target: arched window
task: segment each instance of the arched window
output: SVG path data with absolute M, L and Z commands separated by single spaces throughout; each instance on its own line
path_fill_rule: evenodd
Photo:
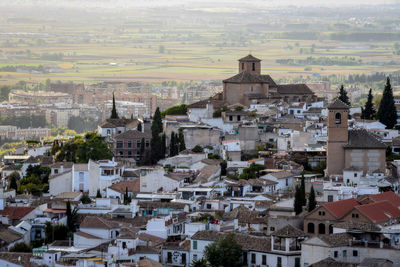
M 318 225 L 318 233 L 321 234 L 325 234 L 325 224 L 321 223 Z
M 308 223 L 307 227 L 307 231 L 308 233 L 312 233 L 312 235 L 315 231 L 314 227 L 314 223 L 310 222 L 311 223 Z
M 335 116 L 335 123 L 337 124 L 341 124 L 341 113 L 336 113 Z

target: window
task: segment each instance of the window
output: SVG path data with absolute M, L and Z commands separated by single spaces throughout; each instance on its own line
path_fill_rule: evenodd
M 167 262 L 170 263 L 172 262 L 172 254 L 173 253 L 169 252 L 167 254 Z
M 255 71 L 255 63 L 252 63 L 252 71 Z
M 267 263 L 266 264 L 267 260 L 267 256 L 266 255 L 262 255 L 262 265 L 266 265 Z
M 79 181 L 82 182 L 84 181 L 84 172 L 79 172 Z
M 229 121 L 233 121 L 233 116 L 229 116 Z
M 254 264 L 256 263 L 256 255 L 257 254 L 253 253 L 251 255 L 251 263 Z
M 137 148 L 140 148 L 141 144 L 141 141 L 139 140 L 137 140 Z
M 58 174 L 58 169 L 54 169 L 54 173 L 57 174 Z
M 186 255 L 184 252 L 182 255 L 182 264 L 186 264 Z
M 244 70 L 244 63 L 241 63 L 241 69 Z
M 318 233 L 321 234 L 325 234 L 325 224 L 321 223 L 318 225 Z
M 288 179 L 286 177 L 286 181 L 284 182 L 286 182 L 286 186 L 288 186 Z
M 309 223 L 308 224 L 307 230 L 308 228 L 307 232 L 310 233 L 314 233 L 315 232 L 314 227 L 315 229 L 314 225 L 315 224 L 311 222 Z
M 132 151 L 128 151 L 128 156 L 132 156 Z
M 355 213 L 353 213 L 352 216 L 352 218 L 359 218 L 359 214 Z
M 338 251 L 334 251 L 334 258 L 337 258 L 338 256 Z
M 318 215 L 319 213 L 319 216 L 324 216 L 325 215 L 325 211 L 319 211 Z
M 275 227 L 270 227 L 270 231 L 273 231 L 271 232 L 275 231 Z
M 357 250 L 353 250 L 353 257 L 358 257 L 358 251 Z
M 337 124 L 341 124 L 341 114 L 340 113 L 336 113 L 335 116 L 335 123 Z
M 238 122 L 239 121 L 241 120 L 241 116 L 239 114 L 237 117 Z
M 193 243 L 193 249 L 196 250 L 197 250 L 197 240 L 194 240 Z
M 121 141 L 117 141 L 117 148 L 123 148 L 123 142 Z
M 128 141 L 127 146 L 129 148 L 133 147 L 132 146 L 132 142 L 130 141 Z
M 347 250 L 343 250 L 343 257 L 347 257 Z
M 194 254 L 193 257 L 193 261 L 197 261 L 197 254 Z
M 333 202 L 333 195 L 328 195 L 328 202 Z
M 108 128 L 107 133 L 108 136 L 111 135 L 111 130 L 109 129 Z
M 277 267 L 282 267 L 282 258 L 281 257 L 277 257 Z
M 145 143 L 146 148 L 148 148 L 150 144 L 149 140 L 146 140 Z
M 354 173 L 354 177 L 357 177 L 357 173 Z
M 300 267 L 301 266 L 300 263 L 300 258 L 297 258 L 296 256 L 295 261 L 295 267 Z
M 211 204 L 208 204 L 206 205 L 207 209 L 211 209 Z

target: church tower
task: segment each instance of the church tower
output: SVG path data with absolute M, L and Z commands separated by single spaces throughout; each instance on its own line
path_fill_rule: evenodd
M 244 71 L 249 72 L 252 74 L 256 74 L 260 75 L 261 73 L 261 60 L 257 58 L 256 58 L 250 54 L 249 55 L 243 58 L 239 59 L 239 73 L 243 72 Z
M 337 98 L 335 101 L 328 106 L 328 118 L 327 141 L 327 175 L 338 174 L 342 174 L 345 167 L 345 156 L 344 145 L 348 144 L 348 124 L 349 106 Z

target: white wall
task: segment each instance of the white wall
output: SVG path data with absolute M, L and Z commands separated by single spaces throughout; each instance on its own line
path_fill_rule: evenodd
M 50 195 L 56 196 L 57 195 L 66 192 L 72 192 L 72 171 L 70 171 L 59 175 L 53 178 L 49 179 L 49 189 Z

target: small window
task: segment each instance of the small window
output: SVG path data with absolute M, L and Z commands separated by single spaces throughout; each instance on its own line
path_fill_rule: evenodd
M 267 263 L 266 264 L 267 260 L 267 256 L 266 255 L 262 255 L 262 265 L 266 265 Z
M 353 250 L 353 257 L 358 257 L 358 251 L 357 250 Z
M 241 69 L 244 70 L 244 63 L 241 63 Z
M 211 207 L 211 204 L 207 204 L 207 209 L 211 209 L 212 205 Z
M 193 243 L 193 249 L 196 250 L 197 250 L 197 240 L 194 240 Z
M 338 251 L 334 251 L 334 258 L 337 258 L 338 256 Z
M 229 116 L 229 121 L 233 121 L 233 116 Z
M 128 141 L 127 146 L 129 148 L 133 147 L 132 146 L 132 142 L 130 141 Z
M 336 113 L 335 116 L 335 123 L 337 124 L 341 124 L 341 114 L 340 113 Z
M 251 263 L 254 264 L 256 263 L 256 255 L 257 254 L 253 253 L 251 255 Z
M 347 257 L 347 250 L 343 250 L 343 256 L 344 258 Z
M 252 63 L 252 71 L 255 71 L 255 63 Z
M 277 257 L 277 267 L 282 267 L 282 258 L 281 257 Z
M 354 177 L 357 177 L 357 173 L 354 173 Z
M 270 227 L 270 231 L 273 231 L 271 232 L 275 231 L 275 227 Z

